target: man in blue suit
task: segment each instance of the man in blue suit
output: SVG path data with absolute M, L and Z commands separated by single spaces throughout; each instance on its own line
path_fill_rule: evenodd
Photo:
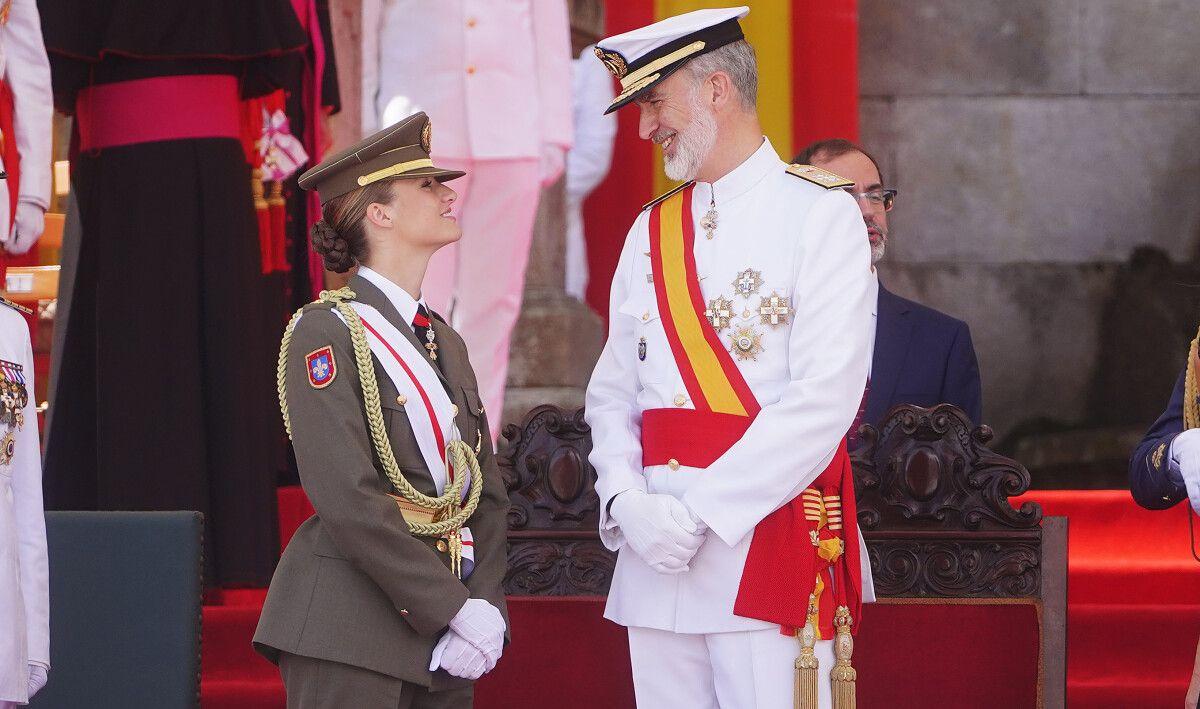
M 850 433 L 851 446 L 856 442 L 858 427 L 861 423 L 878 424 L 893 406 L 904 403 L 928 407 L 941 403 L 951 403 L 963 409 L 973 422 L 980 423 L 982 416 L 981 388 L 977 359 L 967 324 L 938 311 L 891 293 L 877 280 L 877 306 L 874 313 L 876 321 L 872 364 L 862 407 Z M 815 142 L 799 154 L 793 162 L 814 165 L 855 182 L 855 186 L 846 189 L 856 198 L 863 215 L 872 249 L 873 265 L 883 257 L 889 237 L 887 215 L 894 203 L 896 191 L 885 187 L 878 164 L 864 149 L 846 140 L 837 139 Z
M 1167 408 L 1151 427 L 1134 452 L 1129 465 L 1129 479 L 1132 495 L 1139 505 L 1152 510 L 1166 509 L 1189 497 L 1189 492 L 1193 492 L 1193 498 L 1200 503 L 1200 427 L 1185 431 L 1184 417 L 1186 371 L 1178 379 Z

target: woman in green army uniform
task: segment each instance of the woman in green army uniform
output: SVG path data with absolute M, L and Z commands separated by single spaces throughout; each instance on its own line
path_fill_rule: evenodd
M 329 158 L 300 177 L 300 186 L 320 194 L 324 217 L 312 230 L 312 244 L 330 270 L 341 273 L 359 266 L 346 288 L 328 292 L 296 314 L 283 336 L 278 375 L 280 403 L 292 440 L 302 484 L 317 513 L 297 530 L 277 567 L 254 639 L 255 648 L 280 667 L 290 707 L 427 708 L 471 707 L 473 681 L 494 667 L 506 643 L 507 621 L 502 585 L 505 569 L 507 496 L 495 462 L 476 380 L 460 335 L 424 308 L 420 288 L 430 256 L 462 235 L 450 208 L 457 194 L 444 183 L 464 174 L 435 167 L 429 156 L 430 120 L 421 112 Z

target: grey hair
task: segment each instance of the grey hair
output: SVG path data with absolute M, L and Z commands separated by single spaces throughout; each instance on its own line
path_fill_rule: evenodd
M 753 109 L 756 105 L 757 98 L 758 76 L 755 52 L 752 46 L 744 39 L 723 46 L 689 61 L 685 66 L 694 78 L 700 81 L 719 71 L 728 74 L 740 98 L 744 108 Z

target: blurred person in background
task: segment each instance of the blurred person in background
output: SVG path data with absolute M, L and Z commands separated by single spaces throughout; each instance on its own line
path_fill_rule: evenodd
M 975 425 L 982 422 L 981 384 L 977 359 L 968 325 L 939 311 L 896 295 L 884 287 L 875 268 L 871 368 L 861 407 L 849 434 L 851 448 L 857 443 L 859 426 L 864 423 L 878 426 L 889 410 L 900 403 L 927 407 L 947 402 L 961 408 Z M 862 148 L 847 140 L 833 139 L 814 143 L 799 153 L 793 162 L 812 165 L 835 173 L 855 183 L 848 191 L 855 198 L 862 213 L 871 247 L 873 267 L 883 259 L 890 235 L 888 213 L 895 204 L 896 190 L 886 187 L 877 161 Z
M 438 128 L 432 140 L 432 156 L 439 164 L 468 173 L 455 184 L 459 197 L 454 209 L 464 233 L 462 240 L 433 256 L 425 283 L 425 296 L 433 309 L 448 314 L 454 327 L 464 334 L 496 438 L 502 416 L 511 334 L 520 310 L 534 219 L 541 189 L 557 181 L 564 169 L 567 151 L 571 146 L 571 55 L 566 0 L 451 0 L 435 3 L 424 0 L 365 0 L 363 66 L 364 134 L 392 124 L 422 109 Z

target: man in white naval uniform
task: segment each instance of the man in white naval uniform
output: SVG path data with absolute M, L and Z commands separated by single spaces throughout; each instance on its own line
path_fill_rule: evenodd
M 568 15 L 565 0 L 365 0 L 363 7 L 363 66 L 364 135 L 424 109 L 438 129 L 431 140 L 433 159 L 447 168 L 467 172 L 454 186 L 459 195 L 454 212 L 464 233 L 460 242 L 442 249 L 430 263 L 422 292 L 432 310 L 449 315 L 452 326 L 464 334 L 495 440 L 501 423 L 511 335 L 520 310 L 533 226 L 541 188 L 555 182 L 563 172 L 566 152 L 572 146 L 571 67 Z
M 0 181 L 7 188 L 0 191 L 0 249 L 12 255 L 26 254 L 44 231 L 44 213 L 49 208 L 51 135 L 53 110 L 50 69 L 42 37 L 36 0 L 0 0 L 0 78 L 12 93 L 14 136 L 3 136 L 4 141 L 15 140 L 20 162 L 20 176 L 15 215 L 10 214 L 9 189 L 13 188 L 11 182 Z M 15 174 L 14 166 L 4 166 L 0 156 L 0 169 L 8 169 Z M 0 253 L 0 266 L 4 257 Z
M 647 205 L 628 234 L 611 287 L 609 338 L 589 384 L 586 400 L 601 509 L 600 536 L 619 555 L 604 616 L 627 627 L 637 703 L 646 708 L 792 708 L 793 672 L 802 645 L 778 623 L 734 613 L 755 530 L 774 512 L 798 499 L 844 450 L 843 438 L 858 408 L 867 374 L 870 318 L 870 255 L 863 223 L 853 199 L 836 187 L 846 183 L 827 172 L 784 164 L 762 132 L 754 109 L 757 78 L 753 52 L 736 24 L 747 8 L 690 12 L 598 43 L 600 57 L 624 87 L 609 110 L 636 101 L 641 112 L 640 135 L 662 145 L 668 177 L 693 181 Z M 689 447 L 708 448 L 739 418 L 710 412 L 694 420 L 718 422 L 650 441 L 649 423 L 717 408 L 707 393 L 704 366 L 691 347 L 703 340 L 732 361 L 745 409 L 758 412 L 743 434 L 714 450 L 705 464 L 688 465 Z M 690 195 L 694 272 L 690 283 L 705 332 L 694 331 L 691 345 L 677 305 L 654 282 L 676 277 L 657 261 L 667 249 L 653 246 L 655 232 L 671 222 L 668 206 L 677 195 Z M 815 643 L 821 676 L 813 706 L 831 707 L 829 672 L 834 663 L 829 639 Z M 861 554 L 861 589 L 839 589 L 873 601 L 869 565 Z M 862 545 L 855 524 L 850 546 Z
M 28 328 L 16 306 L 0 297 L 0 709 L 6 709 L 26 702 L 46 684 L 50 665 L 49 628 L 48 566 L 41 482 L 41 464 L 38 425 L 34 395 L 33 358 Z

